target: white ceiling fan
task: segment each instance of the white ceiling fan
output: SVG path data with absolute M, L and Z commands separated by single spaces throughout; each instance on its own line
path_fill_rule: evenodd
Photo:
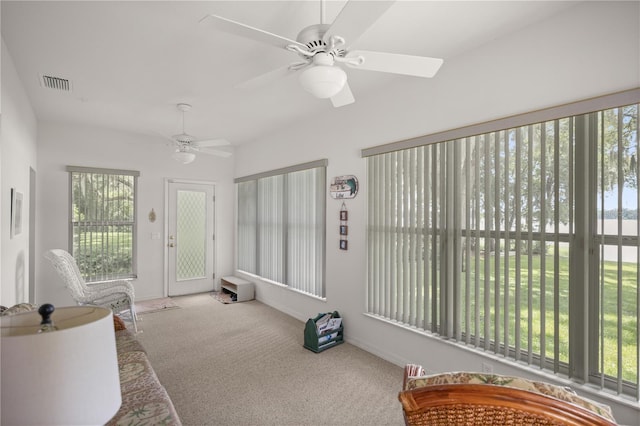
M 175 147 L 175 151 L 172 157 L 177 161 L 186 164 L 190 163 L 194 161 L 197 153 L 201 153 L 219 156 L 227 158 L 233 154 L 229 151 L 211 148 L 231 145 L 227 140 L 223 139 L 197 140 L 194 136 L 190 135 L 185 132 L 185 112 L 191 111 L 192 105 L 184 103 L 179 103 L 176 108 L 182 112 L 182 133 L 175 135 L 169 138 L 173 143 Z
M 443 63 L 443 59 L 373 51 L 353 50 L 349 48 L 393 4 L 396 0 L 385 0 L 366 2 L 355 0 L 348 1 L 332 24 L 324 24 L 324 0 L 321 0 L 321 23 L 309 26 L 300 31 L 296 41 L 216 15 L 207 15 L 199 22 L 209 22 L 217 29 L 291 51 L 299 55 L 302 60 L 259 76 L 238 86 L 246 88 L 258 87 L 295 71 L 303 70 L 300 75 L 300 81 L 304 89 L 319 98 L 330 98 L 335 108 L 355 102 L 347 81 L 347 75 L 338 64 L 343 64 L 352 68 L 428 78 L 433 77 Z

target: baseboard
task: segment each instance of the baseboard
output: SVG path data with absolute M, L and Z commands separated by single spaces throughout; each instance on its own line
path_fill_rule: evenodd
M 395 354 L 386 351 L 382 348 L 378 346 L 372 346 L 358 339 L 351 338 L 347 335 L 345 335 L 345 341 L 367 352 L 391 363 L 400 367 L 403 367 L 410 362 L 409 360 L 399 357 Z
M 255 296 L 257 297 L 254 299 L 270 307 L 290 316 L 304 323 L 308 319 L 308 315 L 304 313 L 292 310 L 285 306 L 282 306 L 276 303 L 272 303 L 270 300 L 266 300 L 260 297 Z

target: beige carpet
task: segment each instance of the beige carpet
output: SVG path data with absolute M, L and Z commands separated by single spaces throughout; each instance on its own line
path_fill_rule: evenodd
M 146 317 L 143 325 L 144 333 L 139 335 L 160 380 L 166 388 L 184 425 L 403 425 L 402 411 L 397 395 L 402 385 L 402 368 L 394 365 L 346 343 L 317 354 L 303 348 L 304 323 L 256 301 L 224 305 L 206 293 L 200 295 L 177 297 L 173 299 L 181 308 Z M 345 330 L 349 323 L 345 318 Z
M 137 302 L 135 304 L 136 314 L 143 314 L 161 311 L 169 309 L 175 309 L 179 307 L 172 298 L 166 297 L 168 298 L 162 298 L 143 301 Z

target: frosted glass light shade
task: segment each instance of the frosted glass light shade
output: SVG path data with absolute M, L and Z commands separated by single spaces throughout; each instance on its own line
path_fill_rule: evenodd
M 336 66 L 315 65 L 308 68 L 301 73 L 299 79 L 302 86 L 306 91 L 318 98 L 330 98 L 339 93 L 343 88 L 347 80 L 347 75 L 342 69 Z
M 103 425 L 116 414 L 121 404 L 121 396 L 112 311 L 104 308 L 87 306 L 56 309 L 51 318 L 58 330 L 44 333 L 37 333 L 41 319 L 40 315 L 34 311 L 0 318 L 1 342 L 0 346 L 1 388 L 1 423 L 9 425 Z
M 184 151 L 177 151 L 173 154 L 173 158 L 177 161 L 183 164 L 188 164 L 194 161 L 196 157 L 195 153 Z

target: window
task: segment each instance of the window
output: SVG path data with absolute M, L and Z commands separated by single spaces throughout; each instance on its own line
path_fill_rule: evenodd
M 136 268 L 135 244 L 136 240 L 136 197 L 138 172 L 132 171 L 112 170 L 76 167 L 69 166 L 71 199 L 70 220 L 70 241 L 71 253 L 74 257 L 84 278 L 87 282 L 136 277 Z
M 286 285 L 290 288 L 319 297 L 324 297 L 324 256 L 325 240 L 326 160 L 313 162 L 252 176 L 236 179 L 238 199 L 238 222 L 237 227 L 238 257 L 237 262 L 239 270 L 257 275 L 265 279 Z
M 509 121 L 490 123 L 495 129 L 478 134 L 470 133 L 482 126 L 469 128 L 469 135 L 427 144 L 410 141 L 414 146 L 382 153 L 366 150 L 368 173 L 368 313 L 432 334 L 575 379 L 638 397 L 639 228 L 638 167 L 638 104 L 634 104 L 512 127 L 499 127 Z M 524 115 L 510 121 L 527 120 Z

